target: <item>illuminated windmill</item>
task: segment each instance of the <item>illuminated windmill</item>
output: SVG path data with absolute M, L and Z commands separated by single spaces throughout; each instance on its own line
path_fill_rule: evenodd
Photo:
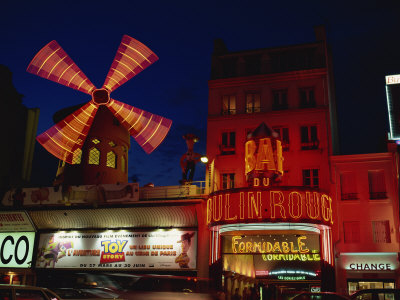
M 172 121 L 110 98 L 110 93 L 159 59 L 147 46 L 124 34 L 121 42 L 102 88 L 97 89 L 60 46 L 56 41 L 52 41 L 41 49 L 28 66 L 27 71 L 31 73 L 85 93 L 91 95 L 92 99 L 67 115 L 61 113 L 62 117 L 55 125 L 37 137 L 38 142 L 48 151 L 62 161 L 67 163 L 65 171 L 70 170 L 67 178 L 68 184 L 90 184 L 127 182 L 127 150 L 129 146 L 129 136 L 130 134 L 148 155 L 159 146 L 169 131 Z

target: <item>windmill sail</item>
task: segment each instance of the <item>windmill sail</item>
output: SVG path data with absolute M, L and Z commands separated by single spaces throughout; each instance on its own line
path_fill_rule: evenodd
M 111 99 L 110 103 L 108 107 L 114 114 L 124 127 L 129 131 L 130 135 L 134 138 L 147 154 L 148 154 L 155 150 L 164 139 L 168 132 L 172 124 L 172 121 L 168 119 L 145 111 L 121 102 Z
M 37 137 L 38 142 L 52 154 L 62 160 L 71 164 L 78 150 L 82 148 L 94 119 L 100 105 L 105 105 L 123 125 L 144 150 L 148 154 L 155 150 L 165 138 L 172 124 L 171 120 L 145 111 L 110 98 L 109 93 L 117 88 L 159 59 L 148 47 L 131 37 L 124 35 L 102 89 L 97 89 L 66 53 L 56 41 L 52 41 L 41 49 L 28 66 L 27 71 L 39 76 L 91 95 L 92 99 L 79 109 Z
M 136 40 L 126 35 L 124 35 L 118 49 L 115 57 L 105 81 L 103 87 L 110 91 L 113 91 L 126 82 L 138 74 L 146 68 L 158 60 L 158 58 L 148 47 Z
M 27 71 L 31 73 L 74 89 L 89 94 L 96 88 L 93 84 L 67 54 L 56 41 L 52 41 L 41 49 L 28 66 Z

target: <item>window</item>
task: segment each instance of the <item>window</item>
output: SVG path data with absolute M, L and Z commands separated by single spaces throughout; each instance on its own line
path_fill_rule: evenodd
M 318 149 L 319 145 L 317 126 L 301 126 L 301 150 L 309 150 Z
M 359 221 L 347 221 L 343 222 L 344 239 L 344 243 L 359 243 L 360 241 L 360 226 Z
M 315 107 L 316 105 L 315 97 L 313 88 L 308 88 L 304 89 L 300 89 L 299 94 L 300 92 L 300 108 L 308 108 Z
M 282 143 L 282 147 L 283 151 L 288 151 L 289 149 L 289 129 L 286 127 L 273 127 L 273 130 L 279 134 L 279 139 L 280 139 Z
M 95 137 L 92 141 L 93 144 L 99 144 L 100 142 L 101 141 L 96 138 Z
M 246 96 L 246 113 L 251 113 L 260 112 L 260 94 L 256 93 L 248 93 Z
M 115 147 L 117 145 L 112 141 L 111 140 L 108 144 L 112 147 Z
M 318 188 L 319 186 L 319 170 L 317 169 L 305 169 L 302 171 L 303 179 L 303 186 L 308 187 L 314 188 Z
M 222 189 L 230 189 L 234 188 L 235 184 L 235 182 L 234 184 L 235 174 L 233 173 L 224 173 L 226 174 L 222 174 Z
M 124 174 L 126 171 L 126 161 L 124 156 L 121 156 L 121 170 Z
M 390 223 L 387 219 L 383 221 L 372 221 L 372 223 L 373 239 L 374 243 L 389 243 L 391 242 L 390 229 Z
M 15 295 L 17 300 L 21 299 L 28 299 L 43 300 L 47 300 L 47 299 L 45 295 L 42 291 L 38 290 L 22 289 L 16 289 L 15 291 Z
M 111 151 L 107 153 L 107 161 L 106 163 L 107 167 L 116 168 L 116 154 L 112 151 Z
M 354 172 L 345 172 L 341 174 L 340 175 L 341 195 L 341 200 L 354 200 L 358 199 L 357 188 L 356 181 L 356 177 Z
M 100 151 L 96 148 L 91 148 L 89 152 L 89 157 L 88 164 L 97 165 L 99 165 L 100 161 Z
M 77 148 L 73 153 L 72 164 L 79 164 L 81 163 L 82 151 L 81 149 Z
M 221 142 L 221 155 L 228 155 L 235 154 L 235 132 L 224 132 L 222 133 Z
M 275 90 L 277 91 L 273 91 L 273 104 L 272 109 L 275 110 L 281 110 L 286 109 L 288 108 L 287 95 L 287 90 Z
M 386 199 L 387 198 L 386 193 L 386 188 L 385 181 L 384 170 L 375 170 L 371 171 L 368 171 L 369 188 L 370 198 L 372 200 L 382 199 Z
M 236 114 L 236 96 L 234 95 L 226 95 L 222 97 L 222 114 L 225 115 L 229 115 Z

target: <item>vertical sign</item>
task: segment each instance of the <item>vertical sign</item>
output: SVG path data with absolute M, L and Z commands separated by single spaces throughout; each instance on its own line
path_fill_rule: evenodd
M 389 117 L 390 133 L 390 140 L 400 140 L 400 75 L 391 75 L 385 77 L 386 81 L 386 90 L 388 110 Z

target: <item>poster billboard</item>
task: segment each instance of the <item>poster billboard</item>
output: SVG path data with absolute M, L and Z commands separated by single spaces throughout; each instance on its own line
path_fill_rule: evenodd
M 386 77 L 386 91 L 388 111 L 389 116 L 390 134 L 390 140 L 400 140 L 400 75 L 391 75 Z
M 29 268 L 31 267 L 33 251 L 35 235 L 35 232 L 14 232 L 8 233 L 4 232 L 0 232 L 0 268 Z
M 118 231 L 90 232 L 62 232 L 41 234 L 38 245 L 38 256 L 36 262 L 36 268 L 96 269 L 175 269 L 188 270 L 196 268 L 197 243 L 197 231 L 170 230 L 159 230 L 143 232 Z

